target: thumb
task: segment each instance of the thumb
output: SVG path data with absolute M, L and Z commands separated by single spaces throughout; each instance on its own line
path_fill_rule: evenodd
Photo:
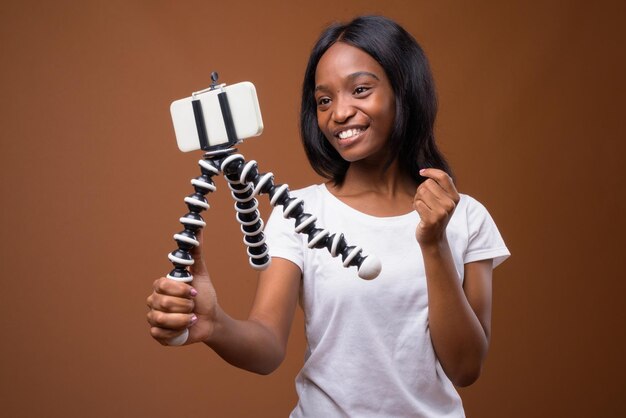
M 203 230 L 200 228 L 196 234 L 197 241 L 201 244 L 191 249 L 190 253 L 195 263 L 190 267 L 190 271 L 193 276 L 208 276 L 208 270 L 202 254 Z

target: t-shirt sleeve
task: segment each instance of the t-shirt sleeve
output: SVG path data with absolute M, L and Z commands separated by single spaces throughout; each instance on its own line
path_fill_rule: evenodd
M 273 210 L 268 220 L 264 231 L 269 251 L 270 257 L 277 257 L 286 259 L 296 264 L 303 272 L 303 254 L 302 239 L 294 229 L 295 222 L 292 218 L 284 219 L 281 206 L 277 206 Z
M 494 221 L 484 206 L 473 198 L 469 197 L 467 212 L 469 235 L 468 246 L 464 258 L 464 263 L 468 263 L 481 260 L 493 259 L 493 268 L 495 268 L 511 255 Z

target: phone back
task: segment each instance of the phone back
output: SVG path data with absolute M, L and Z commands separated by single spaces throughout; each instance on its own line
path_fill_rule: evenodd
M 239 143 L 247 138 L 260 135 L 263 130 L 263 124 L 255 86 L 250 82 L 241 82 L 231 85 L 200 93 L 194 96 L 174 101 L 170 107 L 171 114 L 178 146 L 181 151 L 185 152 L 202 149 L 192 102 L 194 100 L 200 100 L 205 130 L 207 134 L 209 148 L 219 146 L 229 142 L 217 94 L 222 91 L 226 92 L 236 134 Z

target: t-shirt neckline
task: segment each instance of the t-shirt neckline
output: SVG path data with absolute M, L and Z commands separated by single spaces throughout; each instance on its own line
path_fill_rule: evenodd
M 349 213 L 350 215 L 370 222 L 385 223 L 400 223 L 412 218 L 419 217 L 418 212 L 413 211 L 400 215 L 385 217 L 380 217 L 364 213 L 350 206 L 331 193 L 328 189 L 325 183 L 321 183 L 318 187 L 327 197 L 330 203 L 339 209 Z

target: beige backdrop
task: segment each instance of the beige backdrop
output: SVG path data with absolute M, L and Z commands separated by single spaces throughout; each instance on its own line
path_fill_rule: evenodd
M 310 47 L 325 24 L 365 13 L 381 13 L 397 20 L 416 36 L 430 57 L 439 92 L 438 139 L 456 171 L 460 190 L 478 198 L 490 209 L 514 256 L 495 271 L 492 348 L 481 380 L 461 392 L 469 417 L 576 417 L 624 415 L 624 372 L 624 185 L 625 9 L 622 2 L 526 1 L 249 1 L 5 1 L 0 10 L 1 73 L 1 257 L 3 269 L 0 294 L 0 415 L 8 417 L 285 417 L 296 402 L 293 380 L 302 362 L 304 347 L 301 312 L 294 323 L 288 358 L 276 373 L 264 378 L 232 368 L 203 346 L 168 349 L 151 340 L 145 320 L 145 301 L 153 280 L 171 269 L 166 254 L 176 247 L 171 235 L 181 229 L 176 219 L 186 211 L 181 199 L 190 192 L 189 179 L 197 175 L 199 154 L 178 152 L 169 117 L 169 102 L 209 85 L 211 70 L 219 70 L 222 82 L 253 81 L 257 87 L 266 127 L 265 134 L 242 145 L 239 150 L 295 189 L 319 180 L 307 164 L 297 134 L 299 87 Z M 206 252 L 222 305 L 235 317 L 245 317 L 255 288 L 255 273 L 249 269 L 224 181 L 218 181 L 219 192 L 211 195 Z

